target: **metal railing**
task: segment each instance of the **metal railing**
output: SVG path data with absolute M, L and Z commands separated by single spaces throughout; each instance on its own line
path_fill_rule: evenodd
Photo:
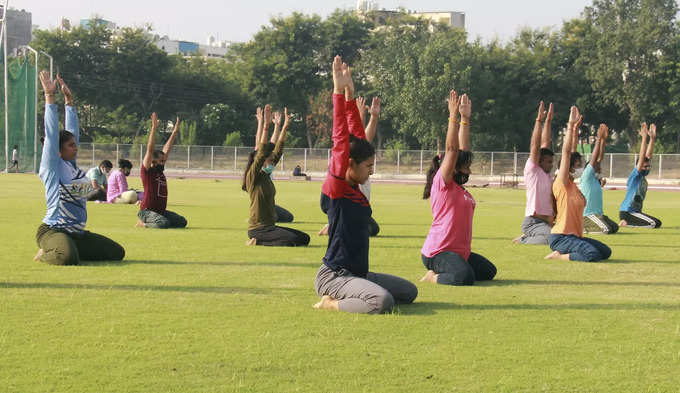
M 174 146 L 165 168 L 170 170 L 197 171 L 229 173 L 240 173 L 244 170 L 251 147 L 197 146 Z M 398 176 L 403 177 L 425 175 L 436 152 L 429 150 L 378 150 L 375 157 L 374 174 L 386 177 Z M 81 143 L 79 147 L 78 161 L 80 167 L 95 166 L 105 159 L 111 160 L 115 166 L 118 158 L 130 159 L 137 168 L 141 163 L 147 146 L 140 144 L 115 144 Z M 484 176 L 517 175 L 522 176 L 524 166 L 530 153 L 520 152 L 475 152 L 472 167 L 473 175 Z M 291 172 L 299 164 L 303 172 L 316 173 L 326 173 L 331 152 L 329 149 L 286 148 L 277 168 L 280 172 Z M 602 163 L 602 173 L 608 178 L 627 178 L 635 163 L 636 154 L 620 153 L 606 153 Z M 668 180 L 680 179 L 680 154 L 658 154 L 653 157 L 651 179 Z M 559 161 L 560 155 L 556 154 L 555 163 Z

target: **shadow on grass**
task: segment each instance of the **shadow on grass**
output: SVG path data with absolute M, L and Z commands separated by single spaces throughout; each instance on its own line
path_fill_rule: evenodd
M 17 289 L 71 289 L 94 290 L 140 291 L 175 292 L 202 293 L 237 294 L 271 294 L 274 292 L 290 292 L 295 290 L 289 289 L 273 289 L 259 288 L 237 287 L 216 287 L 182 286 L 136 285 L 108 284 L 84 284 L 62 283 L 22 283 L 0 282 L 0 288 Z
M 680 307 L 676 304 L 639 303 L 622 304 L 624 303 L 612 304 L 580 303 L 567 304 L 500 304 L 456 305 L 451 309 L 468 310 L 478 310 L 482 311 L 487 310 L 619 310 L 623 311 L 628 310 L 660 310 L 679 311 Z
M 460 308 L 460 306 L 453 303 L 437 302 L 418 302 L 416 299 L 416 302 L 412 304 L 401 304 L 396 306 L 396 313 L 402 315 L 432 315 L 436 314 L 440 311 L 456 309 Z
M 393 239 L 420 239 L 424 241 L 427 235 L 385 235 L 378 234 L 378 236 L 374 238 Z
M 680 287 L 680 282 L 618 282 L 596 281 L 575 281 L 553 280 L 530 280 L 521 279 L 517 280 L 498 280 L 479 282 L 474 283 L 477 286 L 502 286 L 525 285 L 539 285 L 562 286 L 650 286 L 673 287 Z
M 118 265 L 137 264 L 156 265 L 192 265 L 215 266 L 237 266 L 256 267 L 260 266 L 267 267 L 314 267 L 318 268 L 321 264 L 321 262 L 297 263 L 275 262 L 246 262 L 234 261 L 220 262 L 211 261 L 207 262 L 201 261 L 169 261 L 147 260 L 125 260 L 115 264 Z

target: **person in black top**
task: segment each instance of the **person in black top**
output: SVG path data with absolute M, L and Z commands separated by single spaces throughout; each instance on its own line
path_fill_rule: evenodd
M 417 287 L 407 280 L 391 275 L 370 272 L 368 262 L 369 240 L 369 222 L 372 212 L 369 202 L 357 186 L 368 179 L 372 171 L 375 152 L 373 146 L 362 137 L 350 136 L 350 128 L 362 133 L 363 129 L 356 104 L 353 98 L 354 88 L 349 67 L 343 63 L 340 56 L 336 56 L 333 63 L 334 92 L 333 97 L 333 147 L 330 165 L 322 190 L 328 197 L 323 208 L 327 212 L 329 221 L 329 238 L 327 251 L 315 280 L 315 288 L 321 299 L 313 308 L 359 313 L 381 313 L 390 311 L 395 303 L 412 303 L 418 295 Z

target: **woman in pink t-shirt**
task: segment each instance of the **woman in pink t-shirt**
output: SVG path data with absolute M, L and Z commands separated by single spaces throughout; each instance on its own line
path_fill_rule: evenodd
M 442 157 L 436 156 L 429 171 L 423 197 L 431 200 L 433 223 L 421 251 L 423 263 L 428 270 L 426 274 L 421 280 L 445 285 L 473 285 L 475 281 L 492 280 L 496 274 L 496 267 L 488 260 L 482 256 L 471 252 L 472 226 L 475 204 L 474 197 L 462 186 L 468 181 L 471 171 L 472 155 L 469 142 L 469 123 L 471 112 L 471 102 L 466 94 L 458 98 L 456 91 L 451 91 L 448 104 L 450 114 L 446 140 L 446 154 Z M 461 118 L 459 131 L 458 112 Z

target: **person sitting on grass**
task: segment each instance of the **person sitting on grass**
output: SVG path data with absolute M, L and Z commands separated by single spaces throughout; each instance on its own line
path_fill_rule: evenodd
M 258 123 L 255 140 L 255 150 L 249 155 L 249 162 L 254 159 L 255 156 L 262 137 L 262 133 L 265 126 L 266 126 L 268 131 L 270 121 L 264 122 L 262 108 L 258 107 L 256 111 L 256 116 Z M 271 114 L 271 105 L 266 105 L 264 110 L 269 111 L 270 119 L 274 124 L 274 133 L 272 134 L 271 143 L 276 145 L 281 129 L 281 113 L 278 111 Z M 294 221 L 294 217 L 292 213 L 286 209 L 278 205 L 275 205 L 275 223 L 290 223 Z M 273 163 L 272 161 L 273 168 L 269 175 L 273 183 L 273 171 L 280 160 L 282 156 L 281 155 L 277 156 L 275 155 Z M 242 186 L 243 191 L 246 191 L 245 186 Z
M 549 259 L 554 259 L 591 262 L 603 261 L 611 256 L 611 249 L 606 245 L 596 240 L 583 237 L 583 214 L 586 203 L 585 198 L 574 182 L 574 178 L 579 176 L 582 171 L 582 161 L 578 153 L 572 152 L 572 148 L 575 141 L 574 133 L 578 133 L 578 127 L 582 120 L 577 108 L 572 106 L 569 121 L 563 143 L 562 154 L 557 177 L 553 184 L 553 193 L 556 201 L 557 213 L 555 224 L 552 229 L 550 239 L 550 248 L 554 251 L 544 258 Z
M 140 172 L 144 190 L 144 194 L 138 215 L 137 227 L 142 227 L 163 229 L 172 228 L 183 228 L 187 226 L 187 220 L 182 216 L 166 209 L 168 196 L 167 180 L 164 174 L 165 164 L 168 158 L 178 132 L 180 119 L 176 119 L 172 133 L 161 151 L 154 150 L 156 134 L 159 122 L 156 112 L 151 114 L 151 129 L 144 158 Z
M 98 167 L 91 168 L 86 174 L 87 178 L 92 182 L 93 190 L 87 197 L 87 201 L 95 201 L 102 202 L 106 201 L 107 191 L 107 178 L 113 166 L 109 160 L 103 160 Z
M 408 304 L 414 301 L 418 293 L 417 287 L 407 280 L 391 275 L 371 272 L 369 268 L 369 219 L 372 213 L 368 200 L 358 187 L 368 179 L 372 171 L 375 153 L 374 147 L 364 139 L 353 137 L 350 133 L 349 128 L 361 126 L 357 108 L 351 96 L 345 94 L 353 93 L 350 67 L 343 63 L 340 56 L 336 56 L 332 66 L 334 87 L 333 96 L 333 129 L 332 133 L 333 147 L 327 175 L 322 187 L 323 193 L 329 197 L 327 208 L 329 223 L 329 237 L 327 251 L 315 279 L 315 289 L 321 299 L 313 308 L 358 313 L 382 313 L 390 311 L 396 303 Z M 356 123 L 352 126 L 348 124 L 350 118 Z M 353 116 L 348 116 L 347 111 L 354 111 Z
M 524 176 L 526 187 L 526 200 L 525 217 L 521 225 L 522 235 L 512 241 L 516 244 L 547 245 L 554 219 L 554 215 L 551 189 L 553 181 L 552 173 L 554 154 L 550 149 L 551 143 L 551 122 L 553 118 L 554 110 L 552 102 L 547 113 L 541 100 L 531 139 L 530 156 L 526 163 L 524 170 Z
M 420 280 L 437 284 L 450 285 L 473 285 L 475 281 L 493 280 L 498 270 L 488 259 L 471 251 L 472 229 L 474 211 L 476 203 L 473 197 L 463 186 L 468 180 L 471 173 L 470 167 L 474 156 L 470 151 L 469 132 L 470 128 L 471 102 L 466 94 L 460 97 L 452 90 L 448 99 L 449 119 L 446 140 L 446 150 L 443 157 L 435 156 L 431 167 L 428 172 L 423 199 L 430 198 L 433 220 L 430 230 L 421 251 L 422 262 L 427 269 L 427 274 Z M 459 112 L 461 117 L 459 131 L 458 116 Z
M 364 139 L 370 143 L 372 143 L 377 131 L 377 125 L 381 110 L 381 101 L 379 97 L 374 97 L 370 108 L 365 105 L 365 99 L 359 96 L 354 102 L 350 102 L 348 96 L 353 96 L 354 86 L 352 85 L 347 90 L 351 89 L 352 93 L 346 94 L 347 105 L 354 105 L 358 108 L 358 112 L 360 119 L 360 123 L 357 123 L 352 117 L 357 113 L 351 110 L 347 111 L 349 129 L 350 133 L 356 137 Z M 374 237 L 378 235 L 380 227 L 372 216 L 369 219 L 369 236 Z M 371 189 L 370 177 L 364 184 L 359 184 L 359 188 L 370 203 Z M 326 214 L 326 208 L 329 197 L 322 192 L 321 197 L 321 202 L 322 211 Z M 328 230 L 329 226 L 327 223 L 317 234 L 321 236 L 328 235 Z M 365 117 L 367 110 L 372 115 L 364 131 Z
M 123 159 L 119 159 L 118 164 L 118 169 L 111 172 L 108 179 L 107 196 L 107 203 L 126 204 L 132 204 L 139 203 L 143 194 L 143 193 L 128 189 L 127 177 L 130 175 L 133 165 L 129 160 Z
M 580 182 L 580 188 L 586 200 L 586 204 L 584 212 L 584 232 L 589 233 L 613 234 L 618 231 L 619 226 L 603 213 L 603 191 L 604 179 L 601 178 L 601 162 L 603 158 L 605 150 L 605 146 L 609 130 L 606 124 L 601 124 L 598 129 L 597 136 L 591 159 L 583 172 Z
M 641 127 L 640 134 L 642 138 L 640 152 L 639 156 L 636 162 L 636 166 L 632 171 L 627 180 L 627 191 L 624 199 L 620 207 L 619 218 L 620 216 L 620 226 L 647 228 L 659 228 L 662 224 L 660 220 L 654 217 L 642 212 L 643 204 L 646 194 L 648 186 L 646 177 L 650 172 L 655 140 L 657 135 L 656 125 L 652 123 L 648 130 L 647 124 L 643 123 Z
M 271 119 L 271 107 L 267 105 L 263 113 L 264 123 L 257 146 L 257 150 L 251 153 L 243 177 L 242 188 L 248 192 L 250 197 L 250 212 L 247 245 L 276 246 L 305 246 L 309 244 L 310 238 L 306 233 L 290 228 L 275 226 L 277 214 L 275 207 L 275 199 L 276 189 L 270 175 L 274 169 L 274 164 L 281 158 L 290 118 L 286 108 L 284 109 L 285 121 L 279 134 L 275 134 L 276 138 L 268 141 L 268 130 Z M 258 109 L 258 114 L 262 112 Z
M 121 261 L 126 253 L 123 247 L 109 238 L 85 230 L 87 219 L 86 198 L 93 188 L 85 173 L 79 169 L 76 162 L 79 140 L 79 129 L 76 109 L 72 105 L 72 94 L 65 82 L 57 74 L 57 82 L 51 79 L 48 73 L 43 70 L 40 74 L 40 79 L 45 96 L 45 134 L 39 173 L 39 177 L 44 185 L 47 204 L 47 211 L 42 223 L 37 230 L 36 239 L 39 250 L 34 260 L 55 265 L 77 265 L 82 261 Z M 65 130 L 59 131 L 59 119 L 55 102 L 55 94 L 58 82 L 61 88 L 65 104 Z

